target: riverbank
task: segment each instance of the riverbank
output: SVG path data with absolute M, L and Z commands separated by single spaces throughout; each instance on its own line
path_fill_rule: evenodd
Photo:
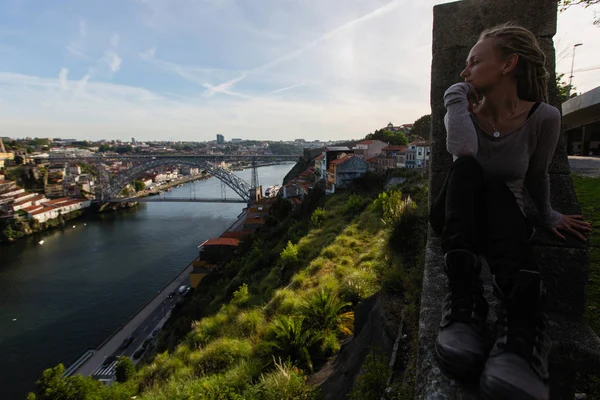
M 106 203 L 98 205 L 92 205 L 91 207 L 61 215 L 57 218 L 51 219 L 45 222 L 41 223 L 35 220 L 31 220 L 20 217 L 0 220 L 0 244 L 11 244 L 20 239 L 33 235 L 51 231 L 58 228 L 63 229 L 68 226 L 67 222 L 91 214 L 98 212 L 112 212 L 136 207 L 138 203 L 134 201 L 125 203 Z M 179 179 L 165 184 L 152 190 L 145 190 L 138 193 L 132 197 L 144 197 L 157 194 L 178 186 L 195 181 L 208 179 L 212 177 L 210 174 L 200 174 Z
M 66 370 L 65 377 L 78 374 L 85 376 L 91 376 L 104 382 L 111 383 L 115 380 L 115 368 L 117 361 L 116 352 L 124 355 L 128 352 L 132 353 L 139 348 L 143 342 L 149 338 L 153 340 L 156 336 L 155 332 L 160 329 L 168 321 L 172 310 L 180 301 L 177 289 L 184 285 L 189 287 L 189 275 L 199 257 L 196 257 L 160 290 L 137 311 L 127 322 L 119 327 L 94 350 L 89 349 Z M 228 227 L 224 232 L 240 230 L 246 218 L 246 211 L 242 211 L 235 222 Z M 134 340 L 128 351 L 119 351 L 122 342 L 132 336 Z M 149 354 L 145 354 L 139 359 L 132 358 L 135 364 Z M 107 357 L 115 356 L 112 362 L 106 363 Z M 169 293 L 176 293 L 176 297 L 170 297 Z

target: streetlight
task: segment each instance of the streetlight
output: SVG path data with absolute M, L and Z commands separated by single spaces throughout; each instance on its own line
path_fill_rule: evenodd
M 567 92 L 567 97 L 570 98 L 572 84 L 573 72 L 574 63 L 575 57 L 575 53 L 576 47 L 583 45 L 583 43 L 578 43 L 573 46 L 573 51 L 572 62 L 571 71 L 569 79 L 569 84 Z

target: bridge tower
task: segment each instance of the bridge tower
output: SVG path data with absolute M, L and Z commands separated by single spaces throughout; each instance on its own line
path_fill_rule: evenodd
M 256 158 L 252 158 L 252 169 L 251 184 L 251 188 L 254 189 L 258 188 L 259 184 L 257 166 L 257 162 Z

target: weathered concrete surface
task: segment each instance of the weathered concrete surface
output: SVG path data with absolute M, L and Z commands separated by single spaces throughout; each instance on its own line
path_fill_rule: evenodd
M 536 36 L 547 58 L 546 67 L 549 72 L 549 103 L 558 106 L 555 78 L 555 52 L 552 39 L 556 32 L 557 12 L 556 3 L 545 0 L 466 0 L 434 6 L 431 85 L 432 128 L 432 148 L 430 162 L 429 200 L 431 204 L 439 192 L 452 163 L 452 157 L 446 150 L 446 135 L 443 119 L 445 112 L 443 97 L 445 90 L 453 84 L 463 80 L 460 76 L 470 49 L 476 42 L 481 30 L 508 21 L 513 21 L 531 30 Z M 551 355 L 552 398 L 572 398 L 573 370 L 598 366 L 600 341 L 578 317 L 582 314 L 584 302 L 584 289 L 588 273 L 588 252 L 583 244 L 571 238 L 563 243 L 542 229 L 538 229 L 534 238 L 534 252 L 540 265 L 548 293 L 548 310 L 553 313 L 549 332 L 554 344 L 554 350 Z M 438 237 L 431 230 L 427 244 L 420 319 L 416 398 L 422 399 L 478 399 L 477 387 L 457 383 L 440 370 L 436 360 L 434 344 L 441 316 L 441 307 L 446 291 L 446 279 L 443 269 L 443 258 Z M 580 213 L 580 209 L 569 173 L 572 167 L 566 155 L 565 138 L 561 137 L 549 168 L 551 183 L 551 203 L 558 211 L 568 214 Z M 491 304 L 495 302 L 490 293 L 490 274 L 484 276 L 486 295 Z M 492 323 L 494 316 L 491 311 L 488 323 Z

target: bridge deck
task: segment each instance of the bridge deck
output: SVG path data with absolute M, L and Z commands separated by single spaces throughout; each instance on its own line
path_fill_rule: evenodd
M 245 204 L 248 202 L 246 200 L 239 198 L 224 199 L 218 198 L 193 198 L 173 197 L 169 197 L 149 196 L 151 197 L 129 198 L 124 199 L 118 198 L 109 200 L 108 202 L 118 203 L 129 202 L 192 202 L 215 203 L 241 203 Z

